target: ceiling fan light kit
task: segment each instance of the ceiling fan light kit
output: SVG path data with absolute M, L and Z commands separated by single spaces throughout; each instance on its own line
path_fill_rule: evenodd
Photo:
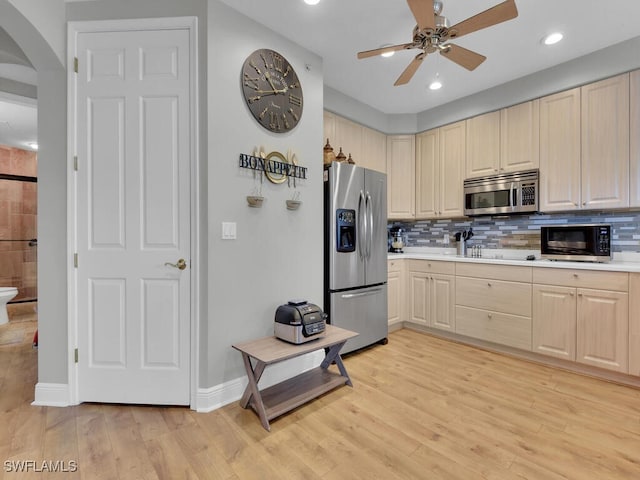
M 448 19 L 441 15 L 443 8 L 443 2 L 436 0 L 407 0 L 408 5 L 416 21 L 416 25 L 413 30 L 413 42 L 383 47 L 377 49 L 359 52 L 357 58 L 362 59 L 397 51 L 415 49 L 421 50 L 400 75 L 394 84 L 396 86 L 408 83 L 412 78 L 428 54 L 438 53 L 470 71 L 475 70 L 487 57 L 449 42 L 449 40 L 516 18 L 518 14 L 515 0 L 506 0 L 499 4 L 450 27 Z

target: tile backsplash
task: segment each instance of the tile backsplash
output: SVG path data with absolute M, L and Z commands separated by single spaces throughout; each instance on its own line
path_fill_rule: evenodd
M 480 245 L 488 249 L 505 248 L 535 250 L 540 250 L 540 226 L 552 224 L 604 223 L 612 225 L 612 252 L 640 252 L 640 211 L 632 212 L 600 212 L 560 213 L 467 218 L 461 219 L 406 221 L 394 221 L 388 223 L 388 227 L 402 227 L 406 233 L 408 247 L 455 247 L 454 233 L 473 228 L 474 235 L 467 245 Z M 449 245 L 445 242 L 448 235 Z

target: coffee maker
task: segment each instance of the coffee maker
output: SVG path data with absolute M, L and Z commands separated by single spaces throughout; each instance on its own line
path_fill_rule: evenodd
M 389 231 L 389 252 L 396 253 L 403 253 L 403 249 L 406 243 L 404 230 L 400 227 L 392 227 Z

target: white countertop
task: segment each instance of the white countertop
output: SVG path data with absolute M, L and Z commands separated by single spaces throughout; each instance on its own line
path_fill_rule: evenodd
M 562 268 L 627 272 L 640 272 L 640 253 L 628 252 L 614 254 L 612 261 L 604 263 L 561 261 L 554 261 L 540 258 L 540 251 L 513 249 L 482 249 L 482 257 L 458 256 L 455 248 L 404 247 L 404 253 L 388 253 L 388 259 L 417 259 L 447 261 L 526 266 L 552 268 Z M 536 260 L 526 260 L 527 255 L 534 255 Z

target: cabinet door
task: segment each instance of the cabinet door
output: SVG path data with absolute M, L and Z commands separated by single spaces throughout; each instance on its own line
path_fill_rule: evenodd
M 630 207 L 636 207 L 640 206 L 640 69 L 630 73 Z
M 415 135 L 395 135 L 387 137 L 387 178 L 388 218 L 395 219 L 409 219 L 415 216 Z
M 448 275 L 432 275 L 430 278 L 430 293 L 431 299 L 430 326 L 439 329 L 455 332 L 455 277 Z
M 580 89 L 576 88 L 540 99 L 540 211 L 566 210 L 578 209 L 581 202 L 580 191 L 580 181 L 581 136 L 580 125 Z
M 500 112 L 496 111 L 470 118 L 466 120 L 466 177 L 469 178 L 496 174 L 499 170 L 500 158 Z
M 362 131 L 362 151 L 360 160 L 354 159 L 357 165 L 360 165 L 386 174 L 386 157 L 387 153 L 386 148 L 386 135 L 375 130 L 364 127 Z
M 581 145 L 582 157 L 582 208 L 600 209 L 629 207 L 629 74 L 619 76 L 593 83 L 582 87 L 581 113 L 582 139 Z
M 576 355 L 576 289 L 567 287 L 540 285 L 533 285 L 533 314 L 532 323 L 533 329 L 532 336 L 534 352 L 561 358 L 566 360 L 575 361 Z
M 577 309 L 577 345 L 576 358 L 577 362 L 624 373 L 628 373 L 628 294 L 619 292 L 584 289 L 577 289 L 578 302 Z
M 438 170 L 439 158 L 439 139 L 438 129 L 418 134 L 416 138 L 416 218 L 421 219 L 434 218 L 438 216 L 439 194 Z
M 354 161 L 355 161 L 358 165 L 362 157 L 362 135 L 363 127 L 360 125 L 338 116 L 335 116 L 335 144 L 330 142 L 337 156 L 341 147 L 343 152 L 348 157 L 350 153 Z
M 640 273 L 630 273 L 629 278 L 629 367 L 629 375 L 640 376 Z
M 438 182 L 439 180 L 439 215 L 448 218 L 463 217 L 463 184 L 465 168 L 466 148 L 466 130 L 464 120 L 456 123 L 439 128 L 439 141 L 440 153 Z
M 388 322 L 389 326 L 402 322 L 405 302 L 403 294 L 404 288 L 403 282 L 404 274 L 403 262 L 400 260 L 388 260 L 388 281 L 387 285 L 388 291 Z
M 323 133 L 324 131 L 323 147 L 328 139 L 332 147 L 334 147 L 334 151 L 337 155 L 338 150 L 335 147 L 335 120 L 336 116 L 332 113 L 324 110 L 323 115 Z
M 539 99 L 501 109 L 500 134 L 501 147 L 500 152 L 500 173 L 506 173 L 537 168 L 539 167 L 539 133 L 540 129 L 539 118 Z
M 409 284 L 409 305 L 410 309 L 409 316 L 409 320 L 414 323 L 426 326 L 429 326 L 430 305 L 429 284 L 429 280 L 427 275 L 423 273 L 410 271 L 408 276 Z

